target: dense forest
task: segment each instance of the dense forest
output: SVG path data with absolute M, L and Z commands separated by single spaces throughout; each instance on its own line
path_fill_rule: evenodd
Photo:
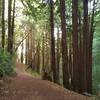
M 0 77 L 2 78 L 5 76 L 16 76 L 15 67 L 15 63 L 18 62 L 22 63 L 27 64 L 26 71 L 30 69 L 34 74 L 34 72 L 40 75 L 42 80 L 48 80 L 62 86 L 67 89 L 83 94 L 85 93 L 96 94 L 100 91 L 100 54 L 100 0 L 0 0 Z

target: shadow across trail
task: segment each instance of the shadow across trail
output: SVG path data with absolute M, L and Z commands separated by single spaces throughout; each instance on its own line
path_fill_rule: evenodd
M 91 100 L 90 98 L 76 93 L 63 88 L 51 82 L 43 80 L 35 79 L 29 75 L 29 74 L 25 72 L 25 68 L 27 68 L 26 65 L 19 63 L 16 64 L 17 68 L 16 66 L 17 69 L 16 70 L 18 74 L 16 78 L 14 78 L 14 80 L 9 84 L 8 85 L 7 90 L 6 88 L 6 92 L 5 92 L 1 95 L 0 96 L 0 100 Z

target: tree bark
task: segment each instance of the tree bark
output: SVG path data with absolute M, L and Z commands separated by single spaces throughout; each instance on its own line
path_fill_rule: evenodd
M 23 63 L 24 59 L 23 51 L 24 49 L 24 45 L 22 41 L 21 48 L 21 63 Z
M 13 36 L 11 32 L 12 27 L 12 23 L 10 22 L 12 22 L 11 17 L 12 3 L 12 0 L 9 0 L 8 3 L 8 47 L 7 48 L 8 52 L 12 53 L 13 51 Z
M 78 60 L 79 62 L 78 52 L 79 54 L 78 49 L 78 0 L 72 0 L 72 35 L 73 49 L 73 90 L 79 92 L 79 83 L 80 85 L 79 78 L 79 73 L 80 75 L 79 70 L 79 64 Z
M 14 36 L 14 27 L 15 15 L 15 8 L 16 0 L 13 0 L 13 9 L 12 14 L 13 12 L 12 19 L 12 27 L 11 31 L 12 37 L 12 44 L 13 46 L 14 38 L 13 40 Z
M 55 57 L 55 44 L 54 31 L 54 11 L 53 13 L 54 9 L 54 4 L 53 0 L 50 0 L 50 22 L 51 26 L 50 24 L 51 28 L 51 66 L 53 74 L 53 79 L 56 84 L 58 82 L 57 75 L 57 71 Z
M 60 9 L 61 19 L 61 23 L 62 37 L 62 41 L 61 39 L 62 43 L 62 60 L 63 74 L 63 84 L 65 88 L 69 88 L 70 87 L 69 84 L 69 74 L 68 61 L 68 53 L 67 46 L 67 42 L 66 37 L 67 39 L 66 29 L 66 25 L 65 12 L 65 0 L 60 0 Z
M 90 93 L 92 89 L 92 64 L 88 61 L 90 61 L 90 56 L 89 52 L 91 52 L 92 48 L 90 50 L 90 45 L 91 45 L 89 40 L 90 38 L 90 37 L 89 33 L 90 35 L 89 26 L 88 11 L 88 0 L 83 0 L 84 15 L 83 26 L 83 49 L 84 55 L 83 53 L 84 59 L 84 81 L 83 79 L 84 86 L 84 90 L 85 92 L 89 92 Z
M 60 57 L 61 57 L 60 53 L 60 49 L 61 45 L 60 46 L 61 42 L 60 35 L 59 28 L 58 26 L 57 31 L 58 29 L 57 34 L 57 68 L 58 78 L 58 82 L 60 85 Z
M 2 0 L 2 48 L 4 48 L 5 44 L 5 0 Z

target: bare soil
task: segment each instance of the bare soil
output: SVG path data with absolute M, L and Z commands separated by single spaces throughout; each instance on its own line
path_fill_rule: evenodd
M 16 68 L 18 74 L 17 77 L 16 77 L 6 84 L 4 82 L 1 86 L 0 91 L 0 100 L 92 100 L 91 98 L 80 94 L 78 94 L 72 91 L 70 91 L 51 82 L 43 80 L 37 79 L 30 76 L 32 75 L 27 74 L 25 71 L 25 65 L 20 63 L 18 63 L 16 64 L 17 68 L 17 70 Z

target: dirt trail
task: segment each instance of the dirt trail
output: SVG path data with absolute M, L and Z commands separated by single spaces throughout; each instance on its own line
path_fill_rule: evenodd
M 30 75 L 25 72 L 25 65 L 23 64 L 17 63 L 17 72 L 18 74 L 16 78 L 9 84 L 8 85 L 8 86 L 4 92 L 0 93 L 0 100 L 91 100 L 90 98 L 76 93 L 74 92 L 72 92 L 61 87 L 55 84 L 50 82 L 37 79 L 32 78 Z

